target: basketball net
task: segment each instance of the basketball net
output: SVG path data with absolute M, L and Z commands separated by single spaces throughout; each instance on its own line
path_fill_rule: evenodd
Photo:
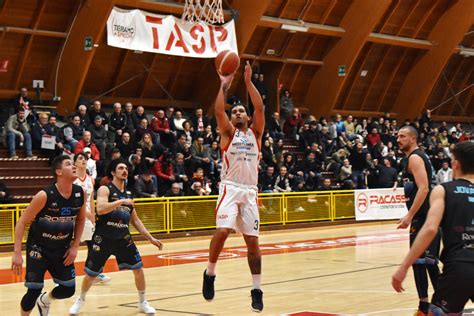
M 224 16 L 222 6 L 222 0 L 185 0 L 185 4 L 183 13 L 181 18 L 184 22 L 193 24 L 198 23 L 202 21 L 208 24 L 224 23 Z

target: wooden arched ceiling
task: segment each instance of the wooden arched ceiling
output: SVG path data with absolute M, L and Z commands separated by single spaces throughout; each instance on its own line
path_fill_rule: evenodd
M 277 99 L 277 82 L 291 90 L 296 105 L 308 108 L 319 115 L 328 115 L 336 113 L 362 115 L 390 111 L 396 114 L 403 108 L 397 102 L 406 89 L 403 85 L 416 68 L 437 46 L 430 37 L 438 22 L 456 5 L 464 5 L 466 14 L 471 13 L 470 31 L 473 32 L 474 10 L 465 0 L 283 0 L 261 1 L 238 0 L 226 1 L 244 13 L 241 17 L 245 22 L 238 25 L 237 32 L 247 39 L 244 45 L 239 46 L 243 63 L 250 59 L 255 68 L 265 73 L 268 87 L 271 92 L 269 108 L 275 107 Z M 103 94 L 102 100 L 107 104 L 116 100 L 124 102 L 128 100 L 148 106 L 176 105 L 185 107 L 210 106 L 217 83 L 213 70 L 213 61 L 129 51 L 107 46 L 105 38 L 105 19 L 101 17 L 95 25 L 88 25 L 97 36 L 93 39 L 98 45 L 88 61 L 76 64 L 75 59 L 83 60 L 72 46 L 66 46 L 64 55 L 68 57 L 67 62 L 77 66 L 68 66 L 60 76 L 63 82 L 71 75 L 71 84 L 59 89 L 58 94 L 69 99 L 59 105 L 69 111 L 75 104 L 79 95 L 91 99 Z M 80 1 L 76 0 L 2 0 L 0 4 L 0 61 L 9 60 L 8 72 L 0 72 L 0 98 L 5 100 L 13 97 L 21 86 L 31 87 L 32 79 L 45 79 L 44 100 L 50 100 L 54 94 L 54 80 L 58 58 Z M 474 57 L 462 57 L 454 48 L 451 54 L 441 66 L 440 75 L 426 88 L 428 92 L 424 102 L 417 104 L 416 114 L 424 108 L 432 108 L 451 97 L 451 93 L 460 91 L 473 83 Z M 183 1 L 112 0 L 103 2 L 111 6 L 115 4 L 125 8 L 138 8 L 165 14 L 179 14 Z M 473 88 L 450 100 L 436 111 L 434 115 L 460 117 L 471 116 L 474 111 Z M 358 14 L 368 20 L 373 11 L 364 9 L 363 3 L 385 3 L 378 16 L 358 40 L 348 44 L 346 34 L 357 34 L 357 20 L 352 17 Z M 241 68 L 237 73 L 231 91 L 242 98 L 246 97 Z M 282 24 L 297 24 L 298 19 L 303 20 L 309 28 L 307 32 L 291 32 L 281 29 Z M 347 73 L 346 77 L 337 77 L 338 56 L 344 57 Z M 473 49 L 474 33 L 469 33 L 457 44 Z M 83 35 L 73 29 L 70 38 L 76 37 L 76 47 L 82 46 Z M 92 0 L 82 0 L 82 6 L 93 6 Z M 461 34 L 470 32 L 468 28 L 457 31 Z M 328 87 L 334 91 L 327 98 Z M 242 27 L 250 22 L 251 28 Z M 360 76 L 364 69 L 367 76 Z M 119 85 L 118 89 L 105 93 Z M 73 74 L 63 73 L 70 70 Z

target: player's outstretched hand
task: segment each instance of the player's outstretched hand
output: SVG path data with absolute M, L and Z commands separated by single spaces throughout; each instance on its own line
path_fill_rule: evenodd
M 22 271 L 23 259 L 21 253 L 14 253 L 12 257 L 12 266 L 11 266 L 13 273 L 17 275 L 21 275 Z
M 399 220 L 398 224 L 397 229 L 404 229 L 408 228 L 411 223 L 412 219 L 408 214 Z
M 245 80 L 246 83 L 250 83 L 252 78 L 252 68 L 249 62 L 250 61 L 246 61 L 244 76 Z
M 163 245 L 159 240 L 155 238 L 151 238 L 150 241 L 151 245 L 152 244 L 161 250 L 163 249 Z
M 402 267 L 398 267 L 400 268 L 393 274 L 392 279 L 392 286 L 396 291 L 401 293 L 402 292 L 405 290 L 402 285 L 402 283 L 406 277 L 407 270 Z
M 226 76 L 219 74 L 220 79 L 221 81 L 221 85 L 224 89 L 226 92 L 229 89 L 232 83 L 234 76 L 234 74 L 226 75 Z
M 63 263 L 64 263 L 65 266 L 67 266 L 74 263 L 78 251 L 78 247 L 76 246 L 71 245 L 67 251 L 66 252 L 64 256 L 65 259 Z

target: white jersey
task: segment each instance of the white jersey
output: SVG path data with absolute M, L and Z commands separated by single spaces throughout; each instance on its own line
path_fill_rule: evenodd
M 78 177 L 74 182 L 74 184 L 79 185 L 82 187 L 86 195 L 86 210 L 87 212 L 91 212 L 90 198 L 94 191 L 94 181 L 90 175 L 86 174 L 86 175 L 83 180 Z
M 227 146 L 222 150 L 223 164 L 221 174 L 221 181 L 229 181 L 238 184 L 253 186 L 257 186 L 258 182 L 258 167 L 260 156 L 260 150 L 255 133 L 250 127 L 247 132 L 243 132 L 238 129 L 235 130 Z

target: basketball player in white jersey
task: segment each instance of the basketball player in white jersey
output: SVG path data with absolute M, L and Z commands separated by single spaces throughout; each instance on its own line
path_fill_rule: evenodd
M 94 193 L 94 180 L 87 172 L 87 162 L 89 158 L 86 153 L 81 152 L 74 156 L 74 162 L 76 169 L 77 178 L 73 183 L 82 187 L 86 196 L 86 217 L 83 234 L 82 234 L 80 242 L 86 241 L 88 248 L 93 235 L 95 224 L 95 216 Z M 95 283 L 100 283 L 104 284 L 110 281 L 112 279 L 104 274 L 100 274 L 95 278 Z
M 259 312 L 263 311 L 263 294 L 260 288 L 261 282 L 261 258 L 258 240 L 260 222 L 257 201 L 258 165 L 261 142 L 265 122 L 263 101 L 258 91 L 251 81 L 252 73 L 251 65 L 247 62 L 244 75 L 246 87 L 255 108 L 252 123 L 249 127 L 249 115 L 247 107 L 241 104 L 234 105 L 231 110 L 231 118 L 230 121 L 225 111 L 225 96 L 233 78 L 233 74 L 228 76 L 220 76 L 221 84 L 215 103 L 215 114 L 221 135 L 221 140 L 223 163 L 221 174 L 221 181 L 216 209 L 216 231 L 211 241 L 208 265 L 204 272 L 202 294 L 207 301 L 211 301 L 214 297 L 215 266 L 220 253 L 228 236 L 232 230 L 240 231 L 243 235 L 247 246 L 248 262 L 252 274 L 253 286 L 251 292 L 252 302 L 251 306 L 254 311 Z

